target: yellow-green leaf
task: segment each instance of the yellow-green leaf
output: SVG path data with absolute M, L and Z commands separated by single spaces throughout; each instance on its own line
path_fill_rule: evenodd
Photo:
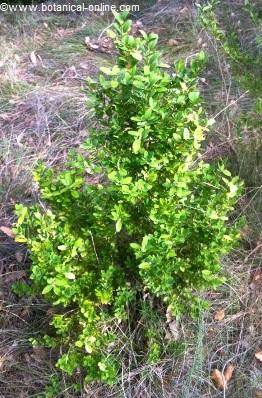
M 136 139 L 133 143 L 132 148 L 134 153 L 137 154 L 139 151 L 141 147 L 141 141 L 140 139 Z
M 122 221 L 119 219 L 116 223 L 116 231 L 117 233 L 121 231 L 122 227 Z
M 137 51 L 133 51 L 131 54 L 131 56 L 135 59 L 139 61 L 141 61 L 143 57 L 141 53 L 142 52 Z
M 71 280 L 74 280 L 75 278 L 75 274 L 71 272 L 68 272 L 65 274 L 66 278 L 67 278 Z

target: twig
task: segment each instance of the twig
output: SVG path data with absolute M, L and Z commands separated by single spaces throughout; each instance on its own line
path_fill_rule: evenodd
M 102 35 L 103 37 L 104 32 L 108 30 L 113 24 L 115 22 L 112 22 L 112 23 L 102 30 L 102 31 L 98 37 L 98 40 L 101 39 Z
M 94 250 L 95 254 L 98 264 L 100 264 L 100 263 L 97 252 L 96 250 L 94 241 L 92 232 L 90 230 L 89 232 L 91 237 L 92 243 Z
M 262 243 L 260 243 L 245 257 L 244 262 L 245 264 L 251 256 L 255 253 L 262 247 Z
M 214 116 L 213 119 L 215 119 L 222 113 L 230 107 L 237 103 L 240 99 L 244 97 L 249 91 L 247 90 L 246 92 L 242 94 L 239 98 L 233 101 L 232 101 L 225 107 Z

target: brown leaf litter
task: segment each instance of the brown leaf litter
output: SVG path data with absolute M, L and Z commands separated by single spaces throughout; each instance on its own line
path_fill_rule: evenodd
M 224 374 L 223 375 L 219 369 L 213 369 L 212 373 L 211 374 L 211 378 L 217 389 L 221 390 L 225 390 L 228 388 L 228 384 L 232 378 L 235 368 L 231 365 L 229 365 L 225 370 Z

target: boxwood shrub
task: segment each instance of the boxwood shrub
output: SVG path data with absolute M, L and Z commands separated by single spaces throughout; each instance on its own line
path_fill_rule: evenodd
M 27 287 L 33 295 L 42 295 L 53 307 L 50 332 L 34 343 L 63 348 L 56 366 L 70 374 L 79 369 L 84 370 L 86 382 L 97 380 L 109 383 L 116 382 L 123 355 L 123 337 L 119 338 L 119 330 L 139 328 L 141 313 L 146 307 L 156 312 L 165 307 L 174 319 L 186 314 L 195 315 L 207 305 L 201 297 L 201 290 L 216 288 L 223 280 L 220 274 L 221 260 L 237 242 L 239 225 L 233 222 L 231 215 L 241 189 L 238 179 L 232 176 L 222 163 L 214 165 L 205 163 L 202 159 L 202 143 L 212 122 L 204 117 L 197 81 L 205 56 L 202 51 L 190 64 L 180 61 L 171 66 L 163 63 L 157 48 L 157 34 L 140 31 L 139 36 L 131 36 L 131 22 L 125 14 L 115 14 L 115 23 L 108 33 L 118 53 L 113 67 L 103 67 L 96 81 L 88 79 L 88 99 L 91 95 L 96 122 L 87 141 L 80 150 L 70 154 L 63 170 L 57 170 L 39 163 L 34 172 L 34 180 L 39 184 L 40 202 L 28 207 L 21 204 L 16 205 L 17 221 L 15 229 L 17 242 L 27 242 L 32 264 L 30 274 L 32 285 Z M 161 355 L 161 345 L 143 324 L 144 346 L 137 349 L 144 352 L 143 361 L 157 361 Z

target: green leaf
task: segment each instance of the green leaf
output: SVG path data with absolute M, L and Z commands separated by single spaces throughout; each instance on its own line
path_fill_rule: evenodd
M 132 21 L 130 20 L 126 20 L 128 21 L 125 21 L 122 27 L 124 33 L 127 33 L 129 31 L 132 24 Z
M 209 126 L 213 126 L 216 122 L 214 118 L 210 118 L 212 119 L 208 119 L 207 124 Z
M 188 95 L 189 98 L 192 103 L 195 103 L 199 98 L 200 93 L 197 91 L 192 91 L 194 92 L 190 92 Z
M 144 72 L 145 76 L 148 76 L 150 73 L 150 69 L 148 65 L 144 65 Z
M 229 177 L 231 177 L 231 172 L 230 171 L 226 169 L 223 169 L 221 170 L 223 174 Z
M 116 80 L 111 80 L 111 87 L 113 88 L 117 88 L 119 84 L 118 83 Z
M 140 139 L 136 139 L 133 143 L 132 148 L 134 153 L 137 154 L 139 151 L 141 147 L 141 141 Z
M 133 83 L 134 86 L 140 89 L 144 89 L 145 87 L 144 83 L 140 81 L 136 80 L 134 80 Z
M 179 104 L 185 104 L 185 99 L 186 101 L 185 95 L 179 95 L 176 102 Z
M 100 71 L 107 75 L 111 76 L 112 72 L 112 70 L 110 68 L 106 67 L 102 67 L 101 66 Z
M 123 14 L 117 12 L 113 10 L 112 11 L 113 15 L 117 22 L 121 25 L 123 25 L 124 21 L 124 15 L 121 15 Z
M 181 73 L 185 71 L 185 64 L 183 60 L 180 60 L 176 62 L 175 66 L 177 73 Z
M 140 245 L 138 243 L 132 242 L 131 244 L 130 242 L 130 247 L 135 250 L 137 251 L 140 250 Z
M 71 272 L 67 272 L 65 275 L 67 279 L 71 280 L 75 280 L 75 278 L 76 278 L 74 273 Z
M 88 354 L 91 354 L 93 351 L 93 347 L 89 344 L 85 344 L 85 349 Z
M 141 61 L 143 58 L 143 56 L 141 52 L 139 51 L 133 51 L 132 53 L 131 51 L 131 56 L 138 61 Z
M 183 134 L 183 138 L 186 140 L 190 139 L 190 132 L 188 128 L 184 128 Z
M 210 215 L 210 218 L 215 220 L 218 219 L 219 219 L 219 217 L 218 213 L 214 210 L 213 210 Z
M 20 243 L 26 243 L 27 241 L 27 240 L 24 236 L 18 235 L 16 236 L 15 237 L 15 242 Z
M 155 102 L 154 100 L 151 96 L 149 99 L 149 105 L 153 110 L 157 104 L 156 100 Z
M 98 366 L 101 371 L 104 372 L 106 371 L 106 365 L 102 362 L 98 362 Z
M 116 232 L 119 233 L 121 231 L 122 227 L 122 221 L 120 218 L 118 221 L 117 219 L 116 226 Z
M 229 187 L 230 191 L 228 195 L 229 198 L 231 198 L 235 196 L 238 190 L 238 186 L 232 183 L 230 183 Z
M 172 67 L 168 64 L 164 63 L 160 63 L 159 66 L 160 67 L 165 68 L 169 68 Z
M 112 30 L 108 29 L 106 32 L 108 36 L 109 37 L 114 40 L 117 36 L 115 32 Z
M 147 33 L 143 30 L 141 28 L 140 32 L 143 38 L 146 40 L 148 39 L 148 37 Z
M 139 268 L 143 270 L 149 269 L 150 268 L 150 264 L 146 262 L 143 262 L 139 264 Z
M 201 50 L 198 55 L 198 59 L 201 61 L 205 61 L 206 57 L 206 55 L 204 51 L 202 50 Z
M 112 76 L 116 76 L 119 75 L 120 71 L 119 67 L 116 65 L 111 69 L 111 74 Z
M 53 288 L 53 287 L 50 283 L 48 286 L 47 284 L 43 290 L 42 289 L 42 294 L 46 294 L 50 292 Z
M 149 236 L 147 235 L 143 237 L 141 248 L 142 251 L 145 251 L 146 248 L 149 240 Z
M 126 177 L 120 181 L 122 182 L 120 183 L 125 184 L 130 184 L 132 181 L 132 177 Z
M 67 250 L 67 246 L 65 245 L 60 245 L 56 248 L 58 248 L 58 250 L 63 251 Z

